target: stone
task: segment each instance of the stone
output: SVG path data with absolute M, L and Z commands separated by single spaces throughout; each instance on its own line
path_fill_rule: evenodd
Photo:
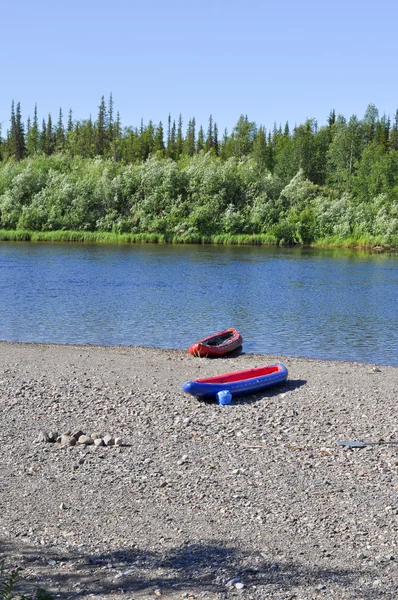
M 99 447 L 104 446 L 104 442 L 103 442 L 102 438 L 96 438 L 92 440 L 94 441 L 93 442 L 96 447 Z
M 79 436 L 78 440 L 77 440 L 79 444 L 84 445 L 92 445 L 94 442 L 94 440 L 90 437 L 84 434 Z
M 237 584 L 240 583 L 240 579 L 238 578 L 232 578 L 232 579 L 228 581 L 225 585 L 227 586 L 225 587 L 231 588 Z
M 45 442 L 50 442 L 50 438 L 49 434 L 43 431 L 40 431 L 37 437 L 34 441 L 38 443 Z
M 114 444 L 114 440 L 111 435 L 107 434 L 102 438 L 105 446 L 109 446 Z
M 60 442 L 62 446 L 75 446 L 76 444 L 76 439 L 70 435 L 64 434 L 63 433 L 60 439 Z
M 71 435 L 78 441 L 81 436 L 85 435 L 83 431 L 79 430 L 76 431 Z

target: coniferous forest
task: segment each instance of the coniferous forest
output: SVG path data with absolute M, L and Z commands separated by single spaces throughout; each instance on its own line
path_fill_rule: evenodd
M 393 118 L 380 116 L 376 106 L 370 103 L 362 119 L 355 116 L 346 117 L 332 110 L 322 126 L 312 119 L 300 125 L 275 125 L 270 132 L 241 114 L 231 132 L 220 132 L 211 115 L 205 128 L 192 118 L 184 125 L 181 114 L 177 121 L 169 116 L 167 123 L 140 123 L 139 127 L 123 126 L 111 95 L 108 102 L 102 97 L 95 119 L 74 120 L 71 110 L 65 119 L 61 109 L 56 121 L 50 115 L 39 124 L 37 107 L 25 123 L 19 104 L 12 102 L 9 128 L 0 137 L 0 239 L 59 239 L 69 240 L 246 243 L 398 247 L 398 110 Z

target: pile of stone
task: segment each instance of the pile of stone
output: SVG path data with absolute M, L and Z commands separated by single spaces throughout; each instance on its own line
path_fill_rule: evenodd
M 53 443 L 57 443 L 63 446 L 74 446 L 78 445 L 85 446 L 93 445 L 97 447 L 108 446 L 122 446 L 121 439 L 108 434 L 104 435 L 95 432 L 90 434 L 84 432 L 80 430 L 74 432 L 68 431 L 61 434 L 57 432 L 48 432 L 40 431 L 38 438 L 34 441 L 37 443 L 46 442 Z

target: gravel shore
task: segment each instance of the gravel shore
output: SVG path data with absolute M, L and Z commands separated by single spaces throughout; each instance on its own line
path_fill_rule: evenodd
M 21 568 L 20 588 L 29 593 L 40 586 L 58 598 L 143 599 L 160 597 L 219 600 L 232 598 L 286 600 L 396 599 L 398 595 L 398 445 L 382 445 L 351 449 L 336 445 L 336 440 L 398 440 L 398 367 L 243 354 L 221 359 L 197 359 L 182 351 L 132 347 L 103 347 L 0 343 L 0 555 L 8 568 Z M 235 400 L 229 407 L 201 401 L 182 393 L 181 385 L 188 380 L 282 361 L 290 373 L 287 382 L 257 395 Z M 112 445 L 68 445 L 44 440 L 50 432 L 61 434 L 77 432 L 102 439 L 107 433 Z

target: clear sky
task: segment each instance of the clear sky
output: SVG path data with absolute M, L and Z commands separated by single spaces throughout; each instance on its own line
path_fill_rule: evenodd
M 54 123 L 62 107 L 65 126 L 70 108 L 75 119 L 96 118 L 102 95 L 107 102 L 112 92 L 115 113 L 119 110 L 122 126 L 139 126 L 141 121 L 167 124 L 168 114 L 177 121 L 181 112 L 184 131 L 191 116 L 206 130 L 210 113 L 218 126 L 220 137 L 225 128 L 231 132 L 241 114 L 268 129 L 288 121 L 291 127 L 314 117 L 322 127 L 332 109 L 348 118 L 354 113 L 361 119 L 369 103 L 374 103 L 381 113 L 393 117 L 398 107 L 398 2 L 394 0 L 337 0 L 333 2 L 318 0 L 148 0 L 71 0 L 64 2 L 45 0 L 3 0 L 0 12 L 2 24 L 0 70 L 0 120 L 3 137 L 8 129 L 12 102 L 20 102 L 23 121 L 32 116 L 36 102 L 40 123 L 50 112 Z

